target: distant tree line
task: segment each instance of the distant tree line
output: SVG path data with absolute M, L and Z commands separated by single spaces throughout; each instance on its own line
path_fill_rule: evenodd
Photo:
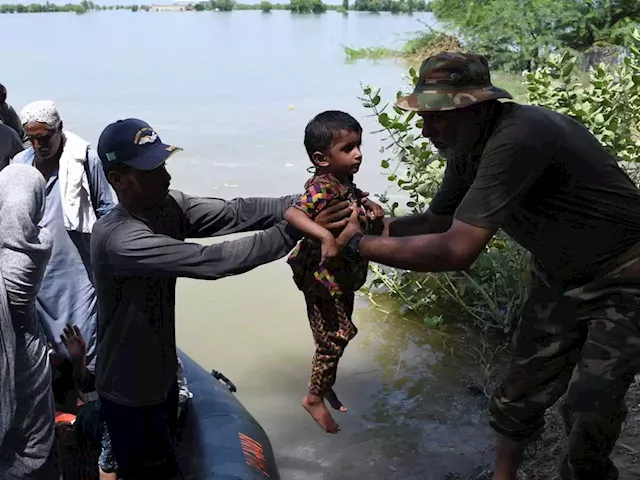
M 345 12 L 350 9 L 358 11 L 406 13 L 429 11 L 429 5 L 423 0 L 355 0 L 351 7 L 348 0 L 344 0 L 341 6 L 324 4 L 322 0 L 290 0 L 290 3 L 275 3 L 265 0 L 258 4 L 246 4 L 238 3 L 234 0 L 209 0 L 186 5 L 186 10 L 204 11 L 261 10 L 266 13 L 272 10 L 289 10 L 293 13 L 302 14 L 312 13 L 319 14 L 329 10 L 336 10 Z M 116 10 L 148 11 L 152 8 L 147 5 L 118 5 L 102 6 L 88 0 L 84 0 L 78 4 L 55 5 L 49 2 L 42 4 L 0 4 L 0 14 L 25 13 L 72 12 L 79 14 L 83 14 L 89 11 Z
M 129 10 L 133 11 L 144 10 L 150 11 L 151 7 L 146 5 L 116 5 L 104 6 L 98 5 L 90 1 L 84 0 L 79 4 L 56 5 L 48 2 L 44 4 L 0 4 L 0 14 L 21 13 L 38 13 L 61 12 L 74 12 L 80 14 L 86 13 L 88 11 L 113 10 Z

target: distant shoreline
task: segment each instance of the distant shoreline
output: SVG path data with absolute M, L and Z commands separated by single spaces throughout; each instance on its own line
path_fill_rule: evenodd
M 0 14 L 55 13 L 70 13 L 83 14 L 94 11 L 118 10 L 166 12 L 189 11 L 211 11 L 256 10 L 268 13 L 272 10 L 278 10 L 289 11 L 293 14 L 320 14 L 329 11 L 336 11 L 346 14 L 350 11 L 377 13 L 384 12 L 409 15 L 416 13 L 428 12 L 429 8 L 425 0 L 355 0 L 351 6 L 348 0 L 344 0 L 341 5 L 331 4 L 325 4 L 320 0 L 293 0 L 289 3 L 274 3 L 264 0 L 259 3 L 253 4 L 238 3 L 234 0 L 198 0 L 190 2 L 181 1 L 170 4 L 138 5 L 99 5 L 91 1 L 85 0 L 77 4 L 58 5 L 49 3 L 41 4 L 36 3 L 28 4 L 0 4 Z

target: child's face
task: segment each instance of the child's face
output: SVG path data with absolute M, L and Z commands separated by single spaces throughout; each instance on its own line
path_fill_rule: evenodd
M 335 135 L 331 148 L 327 155 L 317 152 L 314 156 L 315 163 L 320 167 L 324 168 L 336 176 L 342 176 L 353 175 L 358 172 L 362 160 L 361 145 L 361 134 L 356 132 L 342 130 Z

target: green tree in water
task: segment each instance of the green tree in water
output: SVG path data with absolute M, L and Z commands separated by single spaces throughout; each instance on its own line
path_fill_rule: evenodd
M 310 13 L 324 13 L 326 10 L 326 5 L 320 0 L 291 0 L 290 5 L 290 9 L 292 13 L 297 13 L 301 14 Z
M 235 7 L 235 1 L 233 0 L 217 0 L 216 3 L 216 8 L 217 8 L 221 11 L 232 11 Z
M 267 13 L 271 12 L 273 6 L 271 2 L 264 0 L 260 3 L 260 10 L 261 8 L 262 12 Z

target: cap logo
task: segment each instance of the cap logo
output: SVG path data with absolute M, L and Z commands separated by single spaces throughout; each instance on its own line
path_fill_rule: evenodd
M 158 138 L 158 134 L 149 127 L 144 127 L 137 132 L 134 138 L 134 143 L 138 145 L 143 145 L 149 143 L 154 143 Z
M 109 153 L 106 153 L 107 160 L 112 162 L 117 160 L 115 152 L 108 152 Z

